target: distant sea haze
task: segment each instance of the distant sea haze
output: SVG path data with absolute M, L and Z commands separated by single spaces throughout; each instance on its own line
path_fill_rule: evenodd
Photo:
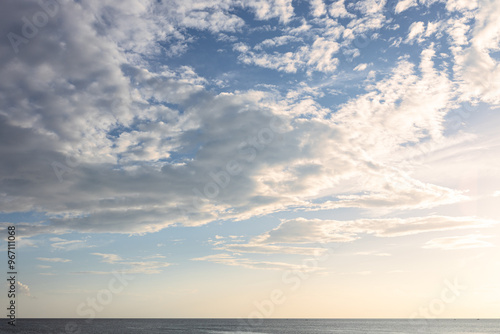
M 500 319 L 435 319 L 431 320 L 425 319 L 250 319 L 108 319 L 19 319 L 15 327 L 9 326 L 5 320 L 0 327 L 0 333 L 14 333 L 25 334 L 29 333 L 44 334 L 112 334 L 145 333 L 149 334 L 162 333 L 189 334 L 201 333 L 212 334 L 233 334 L 242 333 L 265 334 L 292 334 L 337 333 L 350 334 L 373 333 L 396 334 L 415 334 L 419 333 L 436 334 L 500 334 Z

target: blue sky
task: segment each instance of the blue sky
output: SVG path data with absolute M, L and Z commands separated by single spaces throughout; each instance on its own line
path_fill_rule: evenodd
M 252 317 L 277 288 L 287 298 L 274 306 L 268 317 L 498 317 L 500 297 L 498 249 L 500 181 L 498 114 L 500 99 L 500 3 L 492 0 L 336 0 L 112 1 L 3 1 L 0 22 L 3 38 L 0 43 L 0 225 L 17 227 L 21 317 L 88 317 L 80 306 L 106 289 L 117 271 L 131 277 L 124 289 L 112 294 L 112 301 L 95 309 L 95 317 Z M 443 298 L 450 284 L 461 287 L 453 298 Z M 430 316 L 419 311 L 430 307 Z

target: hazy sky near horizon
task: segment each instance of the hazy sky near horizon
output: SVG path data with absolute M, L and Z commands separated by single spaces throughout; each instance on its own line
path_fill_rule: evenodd
M 7 0 L 0 3 L 0 227 L 16 226 L 18 241 L 18 316 L 25 317 L 446 317 L 500 317 L 500 212 L 500 1 L 496 0 L 84 0 Z M 0 247 L 6 250 L 6 236 L 3 232 Z M 6 293 L 2 293 L 2 305 L 7 303 Z

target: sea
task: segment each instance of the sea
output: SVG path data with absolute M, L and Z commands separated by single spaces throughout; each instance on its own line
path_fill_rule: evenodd
M 6 318 L 0 326 L 0 333 L 70 334 L 108 334 L 147 333 L 147 334 L 164 333 L 189 334 L 201 333 L 206 334 L 236 334 L 240 333 L 253 334 L 292 334 L 337 333 L 353 334 L 370 333 L 409 334 L 421 333 L 436 334 L 500 334 L 500 319 L 448 319 L 444 320 L 410 319 L 254 319 L 250 320 L 246 319 L 90 319 L 17 319 L 15 327 L 7 324 Z

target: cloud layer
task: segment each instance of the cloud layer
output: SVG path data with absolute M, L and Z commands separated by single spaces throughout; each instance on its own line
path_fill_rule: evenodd
M 418 180 L 409 173 L 416 157 L 449 140 L 444 134 L 446 117 L 463 99 L 498 104 L 497 73 L 498 63 L 490 54 L 498 50 L 498 3 L 485 1 L 479 7 L 449 0 L 446 9 L 458 15 L 445 23 L 413 22 L 404 41 L 422 45 L 417 59 L 397 58 L 393 67 L 375 81 L 368 77 L 363 91 L 330 108 L 318 102 L 328 94 L 323 85 L 291 85 L 283 91 L 255 87 L 247 90 L 213 91 L 211 78 L 204 78 L 188 65 L 173 66 L 154 59 L 186 54 L 203 33 L 225 43 L 235 63 L 285 73 L 298 73 L 310 78 L 322 74 L 322 80 L 340 71 L 346 58 L 352 60 L 370 43 L 376 43 L 380 32 L 393 23 L 385 1 L 365 0 L 352 5 L 339 1 L 329 4 L 312 0 L 309 13 L 299 16 L 290 1 L 175 1 L 167 3 L 127 1 L 50 2 L 52 7 L 44 7 L 33 1 L 6 2 L 0 16 L 1 30 L 14 33 L 0 43 L 0 133 L 1 212 L 42 211 L 47 217 L 46 222 L 18 224 L 27 234 L 81 232 L 149 233 L 175 224 L 198 225 L 221 219 L 240 220 L 290 209 L 318 210 L 350 207 L 391 210 L 426 208 L 463 201 L 467 196 L 455 189 Z M 454 64 L 443 65 L 431 36 L 438 32 L 449 35 Z M 256 23 L 278 22 L 264 40 L 244 39 L 245 29 L 257 29 Z M 415 2 L 401 0 L 394 11 L 399 14 L 416 6 Z M 80 241 L 55 240 L 54 248 L 79 247 Z M 241 246 L 248 251 L 277 251 L 275 246 Z M 458 30 L 459 20 L 470 23 L 474 18 L 475 26 L 469 31 Z M 369 65 L 365 62 L 352 67 L 362 73 Z M 236 15 L 236 9 L 250 13 L 251 19 Z M 478 83 L 472 79 L 487 73 L 488 80 Z M 337 237 L 351 239 L 349 232 Z

